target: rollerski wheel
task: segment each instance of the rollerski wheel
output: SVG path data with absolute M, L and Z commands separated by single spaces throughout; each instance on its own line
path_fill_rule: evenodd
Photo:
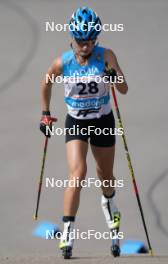
M 72 255 L 72 247 L 68 246 L 67 246 L 63 248 L 62 249 L 62 255 L 64 258 L 65 259 L 70 259 Z
M 115 244 L 117 245 L 112 245 L 111 248 L 111 254 L 115 257 L 119 257 L 120 255 L 120 249 L 119 245 Z
M 113 239 L 112 239 L 111 254 L 115 257 L 119 257 L 120 255 L 120 242 L 118 236 L 119 228 L 114 229 L 112 230 L 112 234 L 115 234 L 115 238 Z

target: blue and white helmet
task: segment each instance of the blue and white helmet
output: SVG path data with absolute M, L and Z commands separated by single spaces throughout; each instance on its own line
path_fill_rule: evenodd
M 69 23 L 69 27 L 71 35 L 76 39 L 80 40 L 84 40 L 84 41 L 96 39 L 99 34 L 100 34 L 101 30 L 101 21 L 100 19 L 95 12 L 91 9 L 86 7 L 81 7 L 83 8 L 78 8 L 72 15 L 71 19 Z

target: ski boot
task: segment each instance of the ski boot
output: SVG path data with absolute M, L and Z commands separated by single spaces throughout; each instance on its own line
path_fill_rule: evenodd
M 112 238 L 111 253 L 114 257 L 116 257 L 120 256 L 120 241 L 118 236 L 120 225 L 120 219 L 121 217 L 120 212 L 119 212 L 117 207 L 114 202 L 114 195 L 110 198 L 106 198 L 103 194 L 102 196 L 101 205 L 108 227 L 110 230 L 112 234 Z
M 72 251 L 74 240 L 72 237 L 73 229 L 73 223 L 69 221 L 65 223 L 64 224 L 64 230 L 61 236 L 61 241 L 60 239 L 59 247 L 62 251 L 62 255 L 64 258 L 65 259 L 70 259 L 72 255 Z
M 112 218 L 113 216 L 113 228 L 111 230 L 113 238 L 112 237 L 111 253 L 114 257 L 119 257 L 120 255 L 120 241 L 118 237 L 119 230 L 120 224 L 120 219 L 121 217 L 120 212 L 114 212 Z

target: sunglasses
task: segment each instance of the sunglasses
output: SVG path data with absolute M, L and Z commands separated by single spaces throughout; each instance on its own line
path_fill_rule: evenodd
M 86 40 L 81 40 L 75 39 L 76 43 L 80 46 L 89 45 L 94 45 L 96 41 L 96 39 L 90 40 L 84 41 Z

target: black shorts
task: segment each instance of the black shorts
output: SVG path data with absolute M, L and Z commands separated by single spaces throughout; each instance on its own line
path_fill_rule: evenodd
M 87 142 L 90 137 L 90 144 L 101 147 L 110 147 L 114 145 L 116 141 L 115 136 L 114 130 L 115 128 L 115 121 L 112 110 L 109 114 L 101 116 L 100 118 L 90 119 L 84 119 L 86 120 L 81 119 L 77 119 L 67 114 L 65 122 L 66 134 L 65 141 L 68 142 L 68 141 L 77 139 L 80 140 Z

